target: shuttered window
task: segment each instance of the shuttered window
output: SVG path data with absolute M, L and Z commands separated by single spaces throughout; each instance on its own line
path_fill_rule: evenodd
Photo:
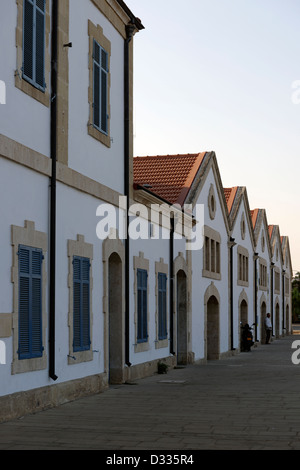
M 90 349 L 90 273 L 90 259 L 74 256 L 73 261 L 73 348 L 74 352 L 79 351 L 85 351 Z
M 162 273 L 158 273 L 158 340 L 162 340 L 167 338 L 167 278 L 166 274 Z
M 18 256 L 19 254 L 19 340 L 18 355 L 20 360 L 33 358 L 42 357 L 43 353 L 42 334 L 42 261 L 43 259 L 42 250 L 23 246 L 19 246 Z
M 147 279 L 148 275 L 146 270 L 138 269 L 137 272 L 137 324 L 138 322 L 137 329 L 137 343 L 146 342 L 148 338 L 147 325 Z
M 45 90 L 45 0 L 24 0 L 23 34 L 23 78 L 39 89 L 43 91 Z
M 94 39 L 93 44 L 93 124 L 97 129 L 106 134 L 108 133 L 108 63 L 108 54 Z

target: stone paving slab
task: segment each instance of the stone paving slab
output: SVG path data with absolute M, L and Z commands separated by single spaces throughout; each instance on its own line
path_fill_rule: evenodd
M 153 451 L 226 450 L 299 450 L 300 443 L 300 365 L 293 365 L 291 359 L 292 351 L 291 344 L 298 336 L 289 336 L 253 349 L 250 353 L 243 353 L 223 360 L 171 370 L 164 376 L 157 375 L 136 381 L 136 385 L 113 386 L 103 393 L 9 422 L 0 424 L 0 450 L 79 450 L 134 451 L 149 450 Z

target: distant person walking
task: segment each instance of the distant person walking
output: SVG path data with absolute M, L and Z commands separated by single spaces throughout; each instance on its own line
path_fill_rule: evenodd
M 271 335 L 272 327 L 271 319 L 270 317 L 270 313 L 267 313 L 267 315 L 265 319 L 265 323 L 266 339 L 266 344 L 269 344 Z

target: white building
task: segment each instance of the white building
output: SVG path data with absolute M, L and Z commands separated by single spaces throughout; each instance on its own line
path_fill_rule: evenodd
M 99 391 L 107 386 L 110 377 L 109 348 L 109 319 L 107 303 L 110 270 L 119 268 L 123 283 L 125 276 L 125 243 L 117 239 L 104 243 L 95 231 L 99 219 L 96 215 L 97 208 L 107 204 L 119 211 L 119 196 L 129 196 L 132 148 L 132 68 L 133 34 L 144 27 L 122 0 L 76 0 L 59 2 L 55 0 L 2 0 L 1 5 L 0 26 L 1 42 L 6 45 L 1 58 L 0 75 L 6 86 L 7 94 L 6 105 L 0 107 L 0 182 L 2 218 L 0 232 L 1 245 L 0 336 L 6 352 L 6 364 L 0 367 L 0 386 L 1 420 Z M 127 314 L 121 310 L 122 321 Z M 122 350 L 122 369 L 125 360 Z
M 239 321 L 258 322 L 257 341 L 262 339 L 264 314 L 279 304 L 279 335 L 291 330 L 291 258 L 287 236 L 280 239 L 279 230 L 275 229 L 270 242 L 265 210 L 250 212 L 245 188 L 235 188 L 226 199 L 214 151 L 195 154 L 133 158 L 133 36 L 144 27 L 122 0 L 1 0 L 0 38 L 6 49 L 0 60 L 0 79 L 5 85 L 5 105 L 0 104 L 0 203 L 1 207 L 0 246 L 0 422 L 103 390 L 111 383 L 120 383 L 154 373 L 161 362 L 170 366 L 216 359 L 240 352 Z M 270 295 L 270 271 L 279 269 L 283 284 L 280 291 Z
M 241 349 L 241 327 L 248 323 L 253 329 L 253 334 L 255 340 L 257 335 L 255 312 L 255 262 L 254 258 L 255 248 L 254 234 L 249 205 L 246 187 L 233 187 L 224 189 L 226 199 L 228 207 L 229 216 L 231 231 L 232 249 L 231 259 L 232 271 L 232 291 L 233 339 L 233 348 Z

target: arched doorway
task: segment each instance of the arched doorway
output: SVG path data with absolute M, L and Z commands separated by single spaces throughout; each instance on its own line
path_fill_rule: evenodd
M 265 323 L 266 313 L 266 303 L 263 301 L 261 304 L 261 316 L 260 314 L 261 320 L 261 343 L 265 343 L 266 341 Z
M 122 383 L 123 381 L 123 343 L 122 302 L 122 263 L 118 254 L 114 253 L 109 257 L 108 264 L 108 290 L 109 296 L 108 301 L 109 313 L 108 336 L 109 342 L 108 346 L 109 354 L 109 383 L 113 384 Z
M 213 295 L 207 300 L 207 360 L 214 360 L 219 359 L 220 352 L 219 317 L 219 303 L 217 298 Z
M 240 322 L 241 322 L 243 326 L 247 323 L 248 323 L 248 305 L 246 301 L 246 300 L 243 299 L 240 305 Z
M 188 349 L 187 326 L 187 278 L 185 273 L 183 270 L 179 270 L 176 277 L 177 283 L 177 358 L 178 364 L 188 364 Z
M 278 303 L 276 303 L 275 312 L 275 337 L 278 338 L 279 338 L 280 334 L 280 308 Z
M 242 333 L 242 327 L 249 322 L 248 321 L 248 305 L 245 299 L 244 298 L 240 304 L 240 325 L 241 327 L 239 332 L 240 336 L 240 341 L 241 343 Z M 241 348 L 242 350 L 242 345 Z

